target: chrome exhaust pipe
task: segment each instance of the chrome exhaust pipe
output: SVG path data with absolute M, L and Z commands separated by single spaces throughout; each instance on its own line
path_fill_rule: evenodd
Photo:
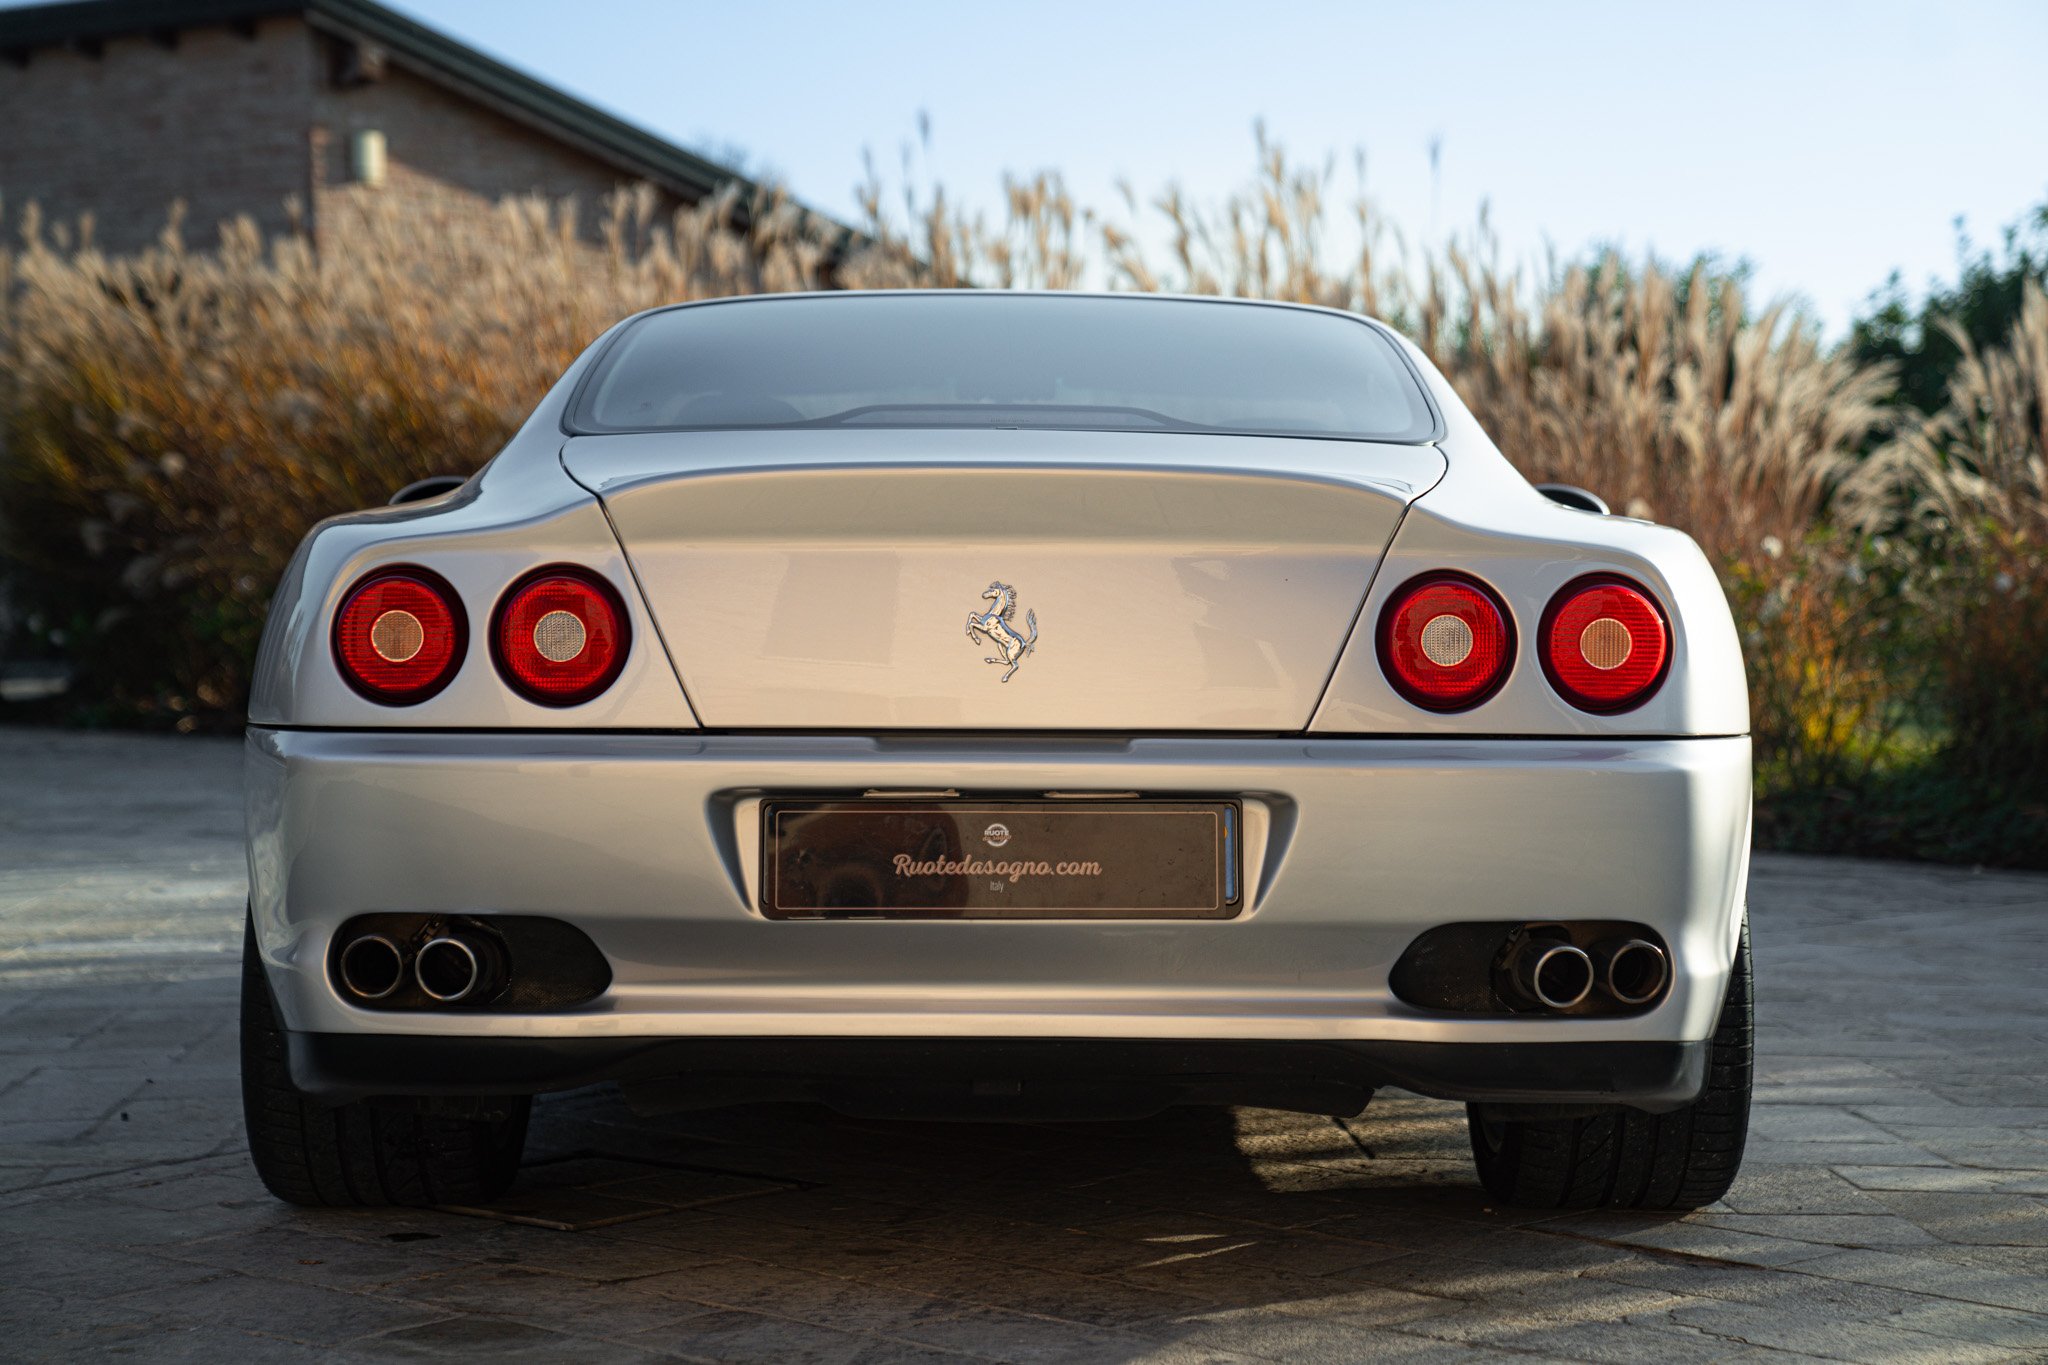
M 1609 995 L 1622 1005 L 1635 1006 L 1648 1004 L 1662 994 L 1670 978 L 1670 966 L 1666 953 L 1656 944 L 1640 939 L 1607 940 L 1596 946 L 1595 952 L 1599 961 L 1601 982 Z
M 367 1001 L 381 1000 L 391 995 L 404 982 L 407 965 L 405 952 L 392 939 L 380 934 L 365 934 L 354 939 L 343 947 L 338 960 L 338 974 L 346 991 L 356 998 Z
M 1528 998 L 1552 1010 L 1567 1010 L 1583 1002 L 1594 988 L 1596 977 L 1593 961 L 1585 951 L 1567 942 L 1547 939 L 1530 939 L 1522 945 L 1514 960 L 1511 977 L 1518 989 Z
M 414 977 L 421 991 L 435 1001 L 448 1004 L 487 997 L 495 991 L 502 977 L 501 965 L 495 946 L 478 939 L 444 935 L 432 939 L 420 948 L 414 960 Z

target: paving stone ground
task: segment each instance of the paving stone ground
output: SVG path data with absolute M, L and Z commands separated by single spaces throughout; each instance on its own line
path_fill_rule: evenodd
M 235 980 L 244 891 L 236 746 L 225 742 L 0 730 L 0 1358 L 238 1361 L 486 1356 L 496 1360 L 1022 1361 L 1663 1360 L 2003 1361 L 2048 1359 L 2048 876 L 1763 855 L 1751 888 L 1763 1062 L 1749 1163 L 1726 1203 L 1687 1217 L 1519 1212 L 1490 1206 L 1471 1176 L 1460 1107 L 1390 1092 L 1347 1123 L 1261 1111 L 1181 1112 L 1138 1124 L 1012 1126 L 886 1125 L 791 1105 L 642 1120 L 603 1090 L 543 1100 L 522 1185 L 494 1219 L 446 1212 L 302 1212 L 269 1200 L 246 1162 L 236 1092 Z

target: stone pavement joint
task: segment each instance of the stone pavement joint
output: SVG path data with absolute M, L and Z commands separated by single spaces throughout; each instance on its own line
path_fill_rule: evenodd
M 1686 1218 L 1614 1211 L 1550 1214 L 1490 1206 L 1472 1176 L 1461 1107 L 1390 1091 L 1345 1123 L 1265 1111 L 1178 1111 L 1139 1123 L 1016 1126 L 888 1124 L 779 1105 L 642 1120 L 602 1088 L 542 1100 L 520 1186 L 484 1217 L 429 1210 L 303 1211 L 271 1201 L 254 1178 L 241 1137 L 233 1019 L 244 887 L 237 745 L 219 741 L 0 729 L 0 1226 L 0 1354 L 12 1359 L 352 1360 L 431 1355 L 543 1360 L 898 1361 L 1655 1360 L 2048 1361 L 2048 875 L 1759 855 L 1751 884 L 1761 1053 L 1751 1157 L 1725 1202 Z

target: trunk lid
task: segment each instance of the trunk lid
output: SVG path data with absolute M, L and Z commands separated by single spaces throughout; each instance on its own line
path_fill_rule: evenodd
M 1307 725 L 1406 504 L 1441 477 L 1444 459 L 1434 447 L 1288 438 L 998 429 L 689 432 L 571 438 L 562 454 L 568 472 L 603 501 L 697 714 L 707 728 L 1298 731 Z

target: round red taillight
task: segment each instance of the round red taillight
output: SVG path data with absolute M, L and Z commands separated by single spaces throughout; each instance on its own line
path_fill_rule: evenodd
M 1608 715 L 1635 708 L 1655 693 L 1667 674 L 1670 656 L 1670 634 L 1662 609 L 1642 587 L 1618 576 L 1596 575 L 1576 580 L 1560 591 L 1547 608 L 1541 628 L 1543 670 L 1556 691 L 1576 708 Z
M 1397 590 L 1381 614 L 1378 631 L 1378 650 L 1382 668 L 1393 687 L 1415 705 L 1434 711 L 1457 711 L 1476 706 L 1493 695 L 1507 678 L 1514 654 L 1513 628 L 1506 609 L 1492 591 L 1475 580 L 1453 573 L 1434 573 L 1410 581 Z
M 411 565 L 377 570 L 356 581 L 344 598 L 333 623 L 332 646 L 339 671 L 353 689 L 370 700 L 389 705 L 408 705 L 424 701 L 441 691 L 458 671 L 467 647 L 467 621 L 459 597 L 440 576 Z
M 510 588 L 495 609 L 491 639 L 494 657 L 505 682 L 527 699 L 543 705 L 568 706 L 586 702 L 608 689 L 623 667 L 630 642 L 630 628 L 623 600 L 610 584 L 592 572 L 573 566 L 551 566 L 527 575 Z

